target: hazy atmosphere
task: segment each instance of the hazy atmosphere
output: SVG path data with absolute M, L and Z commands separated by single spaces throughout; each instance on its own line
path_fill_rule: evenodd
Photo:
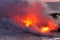
M 50 1 L 46 0 L 32 0 L 34 1 L 30 0 L 0 0 L 0 40 L 47 40 L 51 39 L 52 40 L 56 38 L 58 38 L 59 40 L 60 34 L 60 28 L 59 30 L 60 26 L 60 5 L 59 7 L 60 3 L 59 0 L 55 1 L 57 0 L 53 1 L 55 0 L 48 0 Z M 40 28 L 44 28 L 44 26 L 48 27 L 49 25 L 49 28 L 45 29 L 49 31 L 44 32 L 46 31 Z M 52 37 L 54 38 L 51 38 Z

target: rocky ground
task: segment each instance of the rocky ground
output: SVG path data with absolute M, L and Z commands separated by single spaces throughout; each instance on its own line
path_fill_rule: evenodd
M 57 39 L 60 40 L 60 37 L 51 37 L 53 38 L 47 37 L 41 37 L 29 35 L 23 35 L 19 36 L 0 36 L 0 40 L 53 40 Z

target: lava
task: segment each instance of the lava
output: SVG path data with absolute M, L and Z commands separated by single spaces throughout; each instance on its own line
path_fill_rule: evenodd
M 22 22 L 25 23 L 25 26 L 28 26 L 36 24 L 38 21 L 36 15 L 32 14 L 30 14 L 26 15 L 23 19 Z
M 25 26 L 29 27 L 32 23 L 30 20 L 26 20 L 25 22 L 24 20 Z
M 43 33 L 45 33 L 49 32 L 50 28 L 48 27 L 43 27 L 39 30 Z
M 38 19 L 36 15 L 34 14 L 27 14 L 27 15 L 21 18 L 21 16 L 17 15 L 16 17 L 15 15 L 13 19 L 17 22 L 20 23 L 24 23 L 25 26 L 29 27 L 31 25 L 36 25 L 34 24 L 38 23 Z
M 35 4 L 33 5 L 32 6 L 30 5 L 30 7 L 27 8 L 27 10 L 26 10 L 27 12 L 26 12 L 26 15 L 22 16 L 21 14 L 19 15 L 14 16 L 13 18 L 16 22 L 18 22 L 19 25 L 21 25 L 22 24 L 23 26 L 28 27 L 30 28 L 32 26 L 33 29 L 35 28 L 35 31 L 38 30 L 39 32 L 42 32 L 42 33 L 47 33 L 47 32 L 50 32 L 51 30 L 56 30 L 57 27 L 58 27 L 57 24 L 54 21 L 51 20 L 50 17 L 47 16 L 47 15 L 44 15 L 45 13 L 44 13 L 41 11 L 43 8 L 42 8 L 42 5 L 40 3 L 37 3 L 36 5 Z M 45 24 L 47 24 L 47 26 L 44 26 Z M 40 24 L 37 26 L 37 24 Z M 45 27 L 42 27 L 42 25 Z M 34 25 L 36 26 L 34 27 Z M 43 22 L 41 23 L 41 22 Z M 41 25 L 41 24 L 43 24 Z M 30 26 L 30 25 L 32 25 Z M 21 16 L 22 16 L 22 17 Z

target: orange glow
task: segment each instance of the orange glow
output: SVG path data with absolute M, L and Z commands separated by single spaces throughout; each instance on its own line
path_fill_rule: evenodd
M 22 22 L 26 25 L 24 26 L 28 26 L 36 24 L 38 21 L 37 22 L 37 17 L 33 14 L 28 14 L 30 15 L 26 15 L 22 20 Z
M 49 27 L 43 27 L 40 29 L 42 33 L 46 33 L 49 32 L 50 28 L 49 30 Z
M 36 15 L 34 14 L 27 14 L 27 15 L 21 18 L 19 15 L 15 16 L 14 15 L 14 20 L 19 23 L 23 23 L 23 25 L 25 25 L 27 27 L 31 26 L 29 25 L 34 25 L 39 22 L 38 21 L 38 20 Z
M 24 21 L 25 25 L 26 27 L 27 25 L 27 27 L 31 25 L 32 24 L 31 20 L 26 20 Z
M 47 32 L 50 32 L 51 30 L 56 30 L 57 27 L 57 24 L 56 23 L 54 23 L 54 21 L 50 20 L 50 18 L 48 16 L 44 15 L 45 13 L 42 10 L 43 10 L 43 8 L 42 5 L 40 3 L 37 3 L 26 8 L 26 14 L 24 12 L 17 15 L 16 15 L 13 17 L 14 21 L 16 21 L 19 25 L 24 25 L 22 27 L 24 26 L 24 27 L 28 27 L 33 30 L 34 29 L 34 31 L 38 30 L 40 33 L 47 33 Z M 46 22 L 47 26 L 41 27 L 41 26 L 45 25 Z M 24 13 L 25 15 L 23 15 Z M 43 24 L 41 25 L 41 24 Z M 31 28 L 31 27 L 33 27 Z M 32 29 L 32 28 L 34 28 Z M 39 25 L 40 24 L 40 25 Z M 40 27 L 40 28 L 39 28 Z
M 54 30 L 58 29 L 58 25 L 54 22 L 53 21 L 49 21 L 48 24 L 48 25 L 50 29 L 50 30 Z

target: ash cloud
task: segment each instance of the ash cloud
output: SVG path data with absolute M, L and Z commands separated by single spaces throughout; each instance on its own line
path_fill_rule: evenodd
M 18 23 L 15 24 L 11 24 L 14 23 L 12 19 L 9 18 L 11 17 L 19 14 L 24 15 L 25 15 L 26 9 L 29 5 L 27 1 L 17 0 L 0 0 L 0 34 L 3 34 L 1 35 L 6 34 L 10 34 L 21 33 L 25 32 L 30 31 L 28 28 L 24 28 L 21 26 L 15 25 Z
M 20 14 L 24 16 L 24 15 L 27 15 L 25 14 L 26 13 L 26 8 L 28 8 L 29 5 L 27 1 L 22 1 L 22 0 L 0 0 L 0 17 L 1 19 L 0 19 L 1 21 L 0 21 L 0 27 L 2 28 L 0 30 L 1 31 L 1 34 L 7 34 L 10 33 L 10 34 L 15 34 L 15 33 L 22 33 L 26 31 L 31 31 L 29 29 L 26 28 L 24 28 L 23 27 L 15 24 L 11 24 L 14 23 L 12 19 L 6 19 L 6 18 L 4 18 L 5 17 L 9 18 L 11 17 L 19 14 L 20 15 Z M 41 16 L 40 16 L 40 14 L 39 14 L 39 17 L 41 17 L 42 19 L 41 20 L 43 19 L 43 20 L 45 20 L 45 18 L 48 19 L 49 17 L 47 16 L 47 18 L 46 18 L 46 16 L 43 17 L 43 18 L 41 16 L 43 16 L 44 14 L 41 14 Z M 3 17 L 3 18 L 2 17 Z M 45 22 L 45 21 L 44 21 Z M 53 22 L 54 22 L 54 21 Z
M 22 9 L 24 9 L 24 7 L 28 6 L 27 2 L 26 1 L 18 0 L 0 0 L 0 17 L 5 17 L 3 16 L 8 17 L 10 17 L 17 14 L 20 14 L 23 13 L 21 14 L 25 13 L 21 11 L 26 11 Z
M 27 10 L 26 10 L 30 5 L 31 4 L 31 5 L 34 4 L 32 1 L 25 0 L 27 1 L 19 0 L 0 0 L 0 17 L 11 17 L 15 15 L 22 14 L 20 15 L 25 15 Z M 32 2 L 33 3 L 31 3 L 31 2 Z

